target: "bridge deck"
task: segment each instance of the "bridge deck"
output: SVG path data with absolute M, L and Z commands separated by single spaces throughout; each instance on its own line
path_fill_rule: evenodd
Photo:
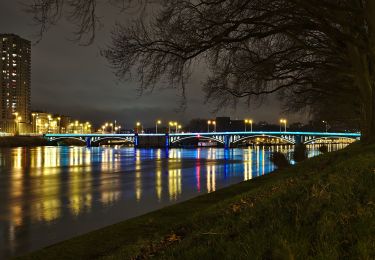
M 246 131 L 242 131 L 238 132 L 211 132 L 195 133 L 197 132 L 191 133 L 171 133 L 167 135 L 172 136 L 201 136 L 234 135 L 247 135 L 251 136 L 262 135 L 273 135 L 278 136 L 283 135 L 306 136 L 329 137 L 349 137 L 356 138 L 361 136 L 361 133 L 341 132 L 299 132 L 289 131 L 285 132 L 275 131 L 252 131 L 254 132 Z M 140 136 L 164 136 L 167 134 L 161 133 L 157 134 L 153 133 L 143 133 L 138 134 L 132 133 L 134 134 L 45 134 L 44 137 L 133 137 L 137 135 Z

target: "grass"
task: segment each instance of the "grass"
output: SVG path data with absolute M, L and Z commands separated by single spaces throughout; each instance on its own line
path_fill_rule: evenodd
M 323 155 L 265 176 L 227 188 L 114 225 L 72 239 L 46 248 L 20 258 L 22 259 L 143 259 L 152 257 L 159 259 L 333 259 L 341 258 L 375 259 L 375 146 L 365 146 L 354 144 L 344 150 Z

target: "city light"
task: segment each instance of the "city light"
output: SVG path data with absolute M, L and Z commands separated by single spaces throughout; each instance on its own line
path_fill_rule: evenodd
M 168 132 L 171 133 L 171 128 L 174 124 L 174 122 L 172 121 L 170 121 L 168 127 Z
M 251 119 L 246 119 L 244 120 L 245 132 L 247 131 L 247 124 L 250 124 L 250 130 L 252 133 L 253 129 L 253 120 Z
M 214 132 L 216 132 L 216 121 L 212 121 L 212 125 L 214 126 Z
M 210 126 L 212 123 L 211 119 L 210 121 L 209 119 L 207 122 L 207 132 L 210 132 Z
M 139 127 L 141 126 L 141 122 L 137 122 L 136 125 L 136 133 L 139 133 Z M 143 131 L 143 125 L 142 127 L 142 133 Z
M 162 123 L 161 120 L 157 120 L 156 122 L 155 129 L 155 133 L 158 133 L 158 125 L 160 125 Z
M 287 129 L 287 120 L 285 119 L 280 119 L 280 133 L 281 131 L 282 124 L 284 124 L 284 130 L 286 133 Z

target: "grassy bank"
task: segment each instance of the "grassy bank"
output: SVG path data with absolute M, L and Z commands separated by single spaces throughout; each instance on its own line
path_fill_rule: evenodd
M 8 137 L 0 137 L 0 147 L 24 147 L 39 146 L 43 146 L 48 145 L 48 141 L 41 137 L 20 136 L 10 136 Z
M 322 259 L 353 258 L 375 259 L 375 146 L 363 146 L 355 144 L 347 149 L 314 158 L 292 167 L 200 197 L 75 238 L 44 249 L 23 257 L 27 259 L 142 259 L 151 257 L 167 259 L 285 259 L 318 258 Z

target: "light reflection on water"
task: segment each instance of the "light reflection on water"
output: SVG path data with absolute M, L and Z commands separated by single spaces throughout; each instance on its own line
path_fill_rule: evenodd
M 261 147 L 257 146 L 243 149 L 226 150 L 217 148 L 197 149 L 136 149 L 130 148 L 116 149 L 108 148 L 50 147 L 0 149 L 0 259 L 25 253 L 74 236 L 184 200 L 188 199 L 203 193 L 212 192 L 223 187 L 269 173 L 274 170 L 274 165 L 269 160 L 270 152 L 280 151 L 290 155 L 293 146 L 279 146 Z M 315 147 L 310 147 L 309 156 L 320 154 Z M 329 145 L 329 150 L 343 149 L 343 145 Z

